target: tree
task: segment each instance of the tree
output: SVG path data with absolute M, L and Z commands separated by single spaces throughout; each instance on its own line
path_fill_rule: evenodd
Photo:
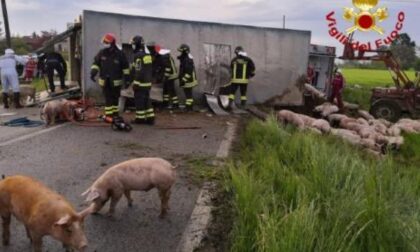
M 415 71 L 420 71 L 420 58 L 417 58 L 417 59 L 414 66 Z
M 20 55 L 24 55 L 28 54 L 31 51 L 29 45 L 20 37 L 13 37 L 11 38 L 12 42 L 12 48 L 15 52 L 16 54 Z M 1 53 L 2 55 L 7 47 L 6 39 L 5 41 L 4 39 L 0 41 L 0 55 Z
M 390 47 L 390 49 L 395 56 L 399 61 L 401 63 L 401 67 L 405 70 L 409 69 L 413 67 L 416 61 L 416 42 L 412 41 L 409 35 L 405 33 L 401 34 L 400 34 L 399 38 L 392 43 Z

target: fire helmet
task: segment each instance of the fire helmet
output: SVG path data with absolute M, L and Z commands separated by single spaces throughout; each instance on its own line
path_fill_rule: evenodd
M 178 49 L 179 52 L 184 53 L 189 53 L 190 51 L 190 47 L 186 44 L 182 44 Z
M 131 44 L 135 46 L 137 48 L 141 48 L 145 46 L 145 42 L 143 38 L 143 37 L 138 35 L 138 36 L 133 37 L 131 41 Z
M 108 34 L 105 34 L 102 40 L 102 43 L 107 44 L 114 44 L 116 43 L 116 39 L 114 34 L 110 33 L 106 33 Z

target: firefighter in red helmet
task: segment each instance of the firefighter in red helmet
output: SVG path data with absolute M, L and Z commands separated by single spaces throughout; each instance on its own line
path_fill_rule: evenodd
M 118 103 L 121 87 L 128 87 L 130 83 L 130 68 L 126 57 L 122 51 L 116 46 L 116 39 L 114 35 L 109 33 L 103 37 L 102 42 L 104 46 L 94 58 L 94 62 L 91 67 L 91 80 L 96 82 L 96 77 L 99 73 L 98 84 L 102 87 L 105 99 L 105 117 L 118 117 Z

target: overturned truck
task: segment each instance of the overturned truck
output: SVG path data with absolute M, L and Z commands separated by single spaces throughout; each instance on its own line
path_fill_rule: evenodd
M 90 68 L 94 57 L 101 47 L 100 39 L 106 33 L 110 32 L 115 34 L 120 45 L 129 59 L 131 55 L 129 42 L 134 35 L 140 34 L 149 42 L 153 42 L 164 48 L 170 49 L 175 57 L 177 53 L 176 48 L 183 43 L 189 44 L 196 64 L 199 85 L 195 90 L 194 96 L 198 100 L 204 101 L 204 94 L 217 94 L 220 87 L 226 85 L 230 80 L 230 62 L 234 55 L 234 48 L 239 45 L 243 46 L 255 63 L 257 68 L 256 77 L 250 82 L 248 98 L 250 104 L 263 103 L 275 96 L 280 97 L 282 105 L 290 105 L 297 106 L 303 104 L 303 87 L 296 84 L 298 79 L 306 74 L 310 48 L 311 33 L 307 31 L 259 27 L 179 20 L 117 14 L 89 11 L 84 11 L 79 24 L 63 34 L 70 37 L 70 52 L 71 78 L 75 81 L 80 81 L 81 87 L 85 96 L 93 98 L 100 104 L 103 99 L 100 87 L 89 79 Z

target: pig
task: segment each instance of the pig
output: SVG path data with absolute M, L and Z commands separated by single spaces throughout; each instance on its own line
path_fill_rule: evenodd
M 417 132 L 412 124 L 406 123 L 398 123 L 394 125 L 394 127 L 398 127 L 399 128 L 401 132 L 412 134 L 418 133 Z
M 84 218 L 89 213 L 85 212 L 77 213 L 66 199 L 62 196 L 54 192 L 38 181 L 29 177 L 19 176 L 15 176 L 7 177 L 0 182 L 0 213 L 3 223 L 3 245 L 8 246 L 10 242 L 10 226 L 12 214 L 18 220 L 24 224 L 28 238 L 32 241 L 34 252 L 42 252 L 42 238 L 48 235 L 61 242 L 68 252 L 71 247 L 83 252 L 88 243 L 85 235 L 83 226 Z
M 370 120 L 369 123 L 372 127 L 373 126 L 376 131 L 383 135 L 387 134 L 388 126 L 386 125 L 389 125 L 387 121 L 385 120 L 378 120 L 374 119 L 376 120 Z
M 56 123 L 56 120 L 71 121 L 73 120 L 73 116 L 72 116 L 75 108 L 73 103 L 65 99 L 58 99 L 60 100 L 55 100 L 47 102 L 43 107 L 41 111 L 41 119 L 45 121 L 47 127 Z
M 402 132 L 401 133 L 401 129 L 397 126 L 399 125 L 394 125 L 387 130 L 387 135 L 391 136 L 396 137 L 400 136 Z
M 339 108 L 337 106 L 330 103 L 325 103 L 321 105 L 316 107 L 314 110 L 314 111 L 319 113 L 325 118 L 332 114 L 339 112 Z
M 127 199 L 129 208 L 133 202 L 131 195 L 131 191 L 148 191 L 154 188 L 158 189 L 161 202 L 161 208 L 160 217 L 162 218 L 166 215 L 169 208 L 168 204 L 171 189 L 176 179 L 176 167 L 171 165 L 168 161 L 160 158 L 140 158 L 123 162 L 110 168 L 94 182 L 90 188 L 82 194 L 91 205 L 85 210 L 90 213 L 98 213 L 109 199 L 111 200 L 108 216 L 113 216 L 117 204 L 123 194 Z
M 281 110 L 280 112 L 279 110 L 277 117 L 278 121 L 279 121 L 284 124 L 291 124 L 295 126 L 299 129 L 303 129 L 305 128 L 305 124 L 302 118 L 297 114 L 291 111 L 287 110 Z
M 358 123 L 365 126 L 369 126 L 369 122 L 363 118 L 358 118 L 357 120 L 357 124 Z
M 354 145 L 360 145 L 361 139 L 361 137 L 355 132 L 350 130 L 342 129 L 331 129 L 331 134 L 341 138 L 345 140 Z
M 338 127 L 340 124 L 341 120 L 348 118 L 350 118 L 345 115 L 341 114 L 332 114 L 327 117 L 328 119 L 328 120 L 333 127 Z
M 376 119 L 367 111 L 363 110 L 358 110 L 358 115 L 365 119 L 365 120 L 370 121 L 368 120 L 372 120 Z
M 331 127 L 328 121 L 322 119 L 318 119 L 313 122 L 311 126 L 312 127 L 316 129 L 325 134 L 330 132 L 331 131 Z
M 316 119 L 306 115 L 300 114 L 295 114 L 298 116 L 303 120 L 305 127 L 309 127 L 314 123 Z

